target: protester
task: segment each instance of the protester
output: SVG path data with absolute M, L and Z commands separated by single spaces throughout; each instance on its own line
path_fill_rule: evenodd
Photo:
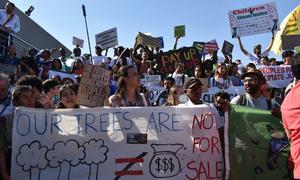
M 269 64 L 269 58 L 266 56 L 262 56 L 260 62 L 261 60 L 261 65 L 268 66 Z
M 73 65 L 72 69 L 72 73 L 79 75 L 83 75 L 84 69 L 84 64 L 81 59 L 76 59 Z
M 245 106 L 262 109 L 263 110 L 270 110 L 272 109 L 272 105 L 270 101 L 261 94 L 260 90 L 260 86 L 266 82 L 266 81 L 262 74 L 256 71 L 252 72 L 248 72 L 242 75 L 241 78 L 243 81 L 246 93 L 235 97 L 231 100 L 231 104 L 235 104 Z
M 290 91 L 285 98 L 282 104 L 281 108 L 283 124 L 286 134 L 290 141 L 290 153 L 294 166 L 294 179 L 300 179 L 300 155 L 299 157 L 300 150 L 299 137 L 300 121 L 299 123 L 300 118 L 299 117 L 300 113 L 299 108 L 300 110 L 300 99 L 299 101 L 300 93 L 299 89 L 300 87 L 300 60 L 296 60 L 291 66 L 292 71 L 296 79 L 295 85 Z
M 202 99 L 201 101 L 202 89 L 202 85 L 203 85 L 199 79 L 195 78 L 189 78 L 185 83 L 183 87 L 186 95 L 188 98 L 187 102 L 184 104 L 180 104 L 178 105 L 186 106 L 190 106 L 194 105 L 203 104 Z
M 59 59 L 55 59 L 52 61 L 52 65 L 51 70 L 60 71 L 64 70 L 63 69 L 63 67 L 61 61 Z
M 0 73 L 0 119 L 4 116 L 13 112 L 13 107 L 11 94 L 10 89 L 10 80 L 8 76 L 2 73 Z
M 102 49 L 101 45 L 97 45 L 96 47 L 95 45 L 95 51 L 97 56 L 93 56 L 92 61 L 93 61 L 93 65 L 98 65 L 102 63 L 103 63 L 108 67 L 110 63 L 107 57 L 102 55 L 103 47 Z
M 294 59 L 294 52 L 292 51 L 285 51 L 282 53 L 283 63 L 284 61 L 283 65 L 291 65 L 293 63 Z
M 269 61 L 269 65 L 272 66 L 276 66 L 277 65 L 276 58 L 270 58 Z
M 12 139 L 13 121 L 13 117 L 14 115 L 12 111 L 10 114 L 5 115 L 1 121 L 0 132 L 0 170 L 1 176 L 3 180 L 10 179 L 11 156 L 12 150 Z M 22 106 L 30 108 L 34 108 L 36 103 L 35 104 L 35 99 L 33 96 L 33 91 L 30 86 L 19 86 L 14 89 L 14 90 L 12 94 L 13 103 L 14 107 Z
M 180 97 L 184 97 L 181 95 L 185 95 L 185 93 L 183 87 L 179 86 L 174 86 L 170 88 L 168 96 L 165 104 L 162 105 L 167 106 L 176 106 L 181 103 L 185 101 Z
M 175 79 L 171 77 L 166 77 L 166 78 L 163 83 L 163 85 L 165 89 L 165 91 L 164 91 L 161 93 L 160 93 L 156 102 L 156 106 L 158 106 L 163 105 L 166 101 L 169 94 L 169 92 L 170 88 L 174 86 L 175 82 Z
M 120 76 L 118 81 L 116 93 L 113 95 L 109 97 L 109 106 L 115 107 L 128 106 L 147 106 L 147 102 L 144 96 L 144 95 L 139 93 L 140 83 L 140 77 L 136 68 L 132 65 L 125 65 L 120 71 Z
M 175 66 L 175 71 L 172 75 L 172 76 L 175 80 L 175 84 L 179 86 L 183 86 L 185 82 L 188 78 L 188 77 L 184 72 L 184 64 L 182 63 L 176 63 Z
M 266 50 L 263 52 L 261 52 L 262 47 L 261 46 L 260 44 L 256 45 L 253 50 L 253 52 L 254 54 L 249 53 L 247 50 L 245 50 L 241 41 L 241 38 L 239 36 L 237 37 L 240 48 L 243 53 L 248 57 L 250 61 L 256 65 L 262 64 L 261 63 L 261 57 L 265 56 L 269 56 L 269 51 L 271 50 L 274 40 L 274 31 L 272 31 L 272 38 L 270 43 Z
M 238 71 L 238 66 L 237 64 L 233 62 L 233 63 L 230 64 L 228 68 L 228 72 L 229 78 L 231 81 L 233 86 L 242 86 L 242 82 L 240 78 L 240 75 Z
M 59 60 L 61 61 L 62 65 L 62 70 L 68 72 L 70 72 L 71 71 L 70 66 L 69 67 L 66 63 L 68 59 L 66 55 L 66 51 L 65 48 L 61 48 L 59 49 L 60 55 Z
M 233 86 L 232 82 L 228 76 L 227 68 L 225 64 L 223 63 L 219 63 L 218 65 L 217 63 L 217 68 L 214 77 L 210 78 L 209 83 L 209 87 L 218 87 L 220 89 L 227 89 L 232 86 Z
M 7 55 L 1 57 L 0 62 L 0 63 L 12 65 L 19 65 L 20 61 L 20 59 L 16 57 L 16 50 L 14 46 L 15 45 L 10 45 L 9 44 L 8 49 Z
M 34 76 L 27 75 L 22 77 L 15 83 L 16 87 L 21 86 L 31 86 L 32 89 L 34 93 L 33 96 L 35 98 L 36 102 L 35 108 L 54 108 L 54 106 L 51 99 L 47 96 L 45 94 L 43 91 L 43 87 L 41 79 L 35 76 Z
M 38 64 L 37 66 L 35 55 L 36 57 L 37 51 L 34 49 L 30 48 L 28 52 L 28 56 L 25 57 L 25 53 L 21 58 L 20 63 L 21 67 L 21 71 L 22 75 L 37 75 L 39 71 L 38 68 Z
M 59 92 L 60 102 L 57 108 L 59 109 L 68 108 L 77 108 L 81 107 L 76 103 L 77 94 L 77 90 L 73 84 L 68 84 L 61 87 Z
M 49 79 L 43 82 L 43 89 L 45 93 L 48 97 L 50 99 L 51 99 L 54 106 L 57 107 L 59 103 L 59 89 L 60 87 L 59 82 L 53 79 Z

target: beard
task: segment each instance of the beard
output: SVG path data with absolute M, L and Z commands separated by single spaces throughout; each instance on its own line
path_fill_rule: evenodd
M 256 94 L 254 93 L 258 92 L 259 88 L 258 86 L 256 87 L 252 86 L 248 88 L 245 88 L 245 91 L 250 94 Z

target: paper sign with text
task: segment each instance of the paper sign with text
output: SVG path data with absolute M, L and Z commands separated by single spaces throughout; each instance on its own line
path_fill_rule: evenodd
M 116 27 L 111 29 L 110 29 L 95 35 L 96 40 L 96 44 L 99 45 L 104 49 L 110 48 L 118 45 L 118 40 L 117 29 Z
M 236 38 L 238 36 L 242 37 L 243 36 L 247 36 L 251 35 L 264 33 L 273 31 L 277 31 L 279 27 L 279 22 L 278 15 L 275 2 L 270 2 L 272 3 L 263 4 L 250 7 L 233 10 L 228 12 L 232 38 Z
M 291 70 L 291 66 L 289 65 L 283 65 L 279 66 L 257 66 L 257 70 L 258 69 L 262 72 L 270 87 L 279 88 L 284 88 L 294 80 L 294 78 L 293 74 Z
M 86 64 L 84 67 L 84 72 L 82 77 L 80 81 L 77 97 L 77 103 L 85 106 L 90 107 L 103 106 L 106 94 L 106 82 L 110 81 L 109 80 L 109 77 L 110 71 L 109 71 L 102 67 L 97 65 L 92 65 Z
M 82 48 L 83 48 L 84 42 L 84 40 L 73 36 L 73 45 L 78 46 Z

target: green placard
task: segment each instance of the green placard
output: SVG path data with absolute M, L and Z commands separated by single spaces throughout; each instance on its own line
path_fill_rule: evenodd
M 174 37 L 179 37 L 177 36 L 181 37 L 185 37 L 185 25 L 180 25 L 182 26 L 175 26 L 174 31 Z

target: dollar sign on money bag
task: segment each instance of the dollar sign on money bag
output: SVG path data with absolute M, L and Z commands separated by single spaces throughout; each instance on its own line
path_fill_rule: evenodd
M 154 155 L 151 160 L 149 166 L 150 172 L 153 177 L 160 178 L 174 177 L 175 176 L 180 172 L 181 168 L 180 162 L 176 154 L 183 146 L 182 144 L 152 144 L 151 146 L 154 150 Z

